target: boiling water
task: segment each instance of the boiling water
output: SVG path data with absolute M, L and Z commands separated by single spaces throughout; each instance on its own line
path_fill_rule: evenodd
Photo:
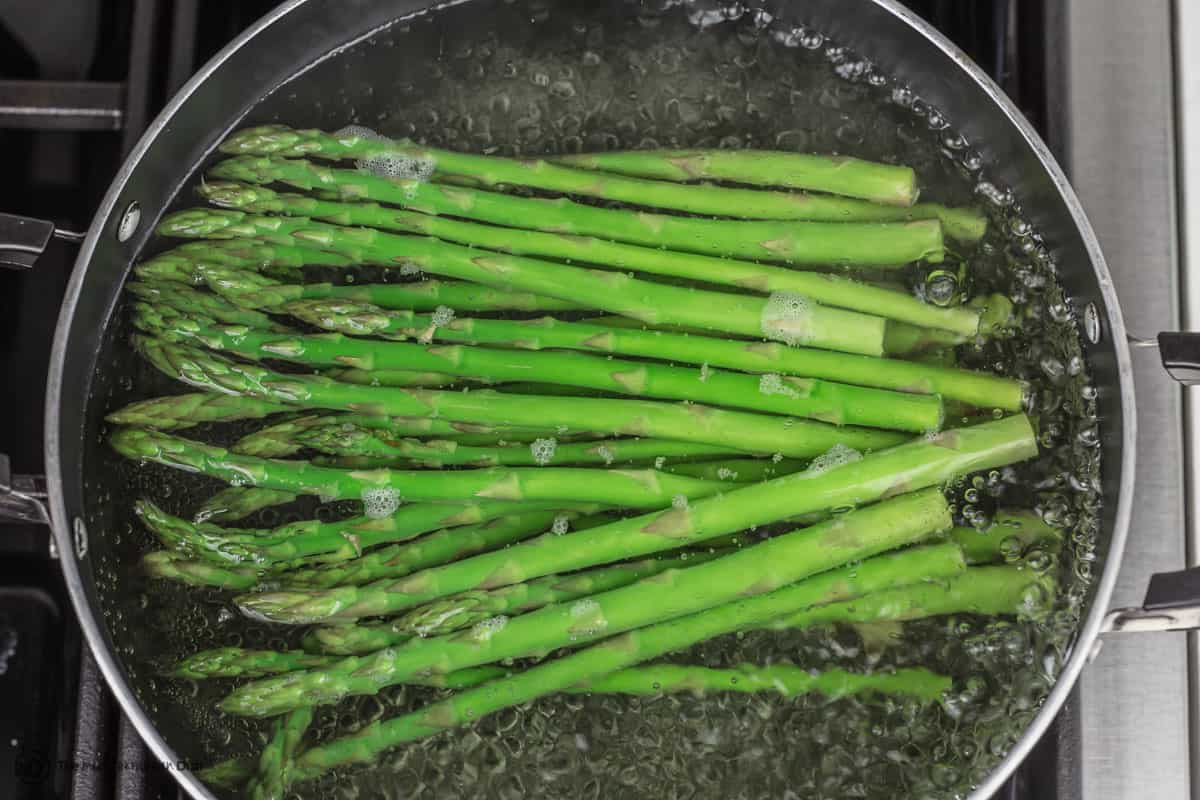
M 767 148 L 842 153 L 912 165 L 920 174 L 924 199 L 983 206 L 991 220 L 990 233 L 961 270 L 954 261 L 936 271 L 916 267 L 900 276 L 911 291 L 941 298 L 1003 292 L 1017 304 L 1019 338 L 961 349 L 961 363 L 1026 379 L 1035 387 L 1030 401 L 1043 451 L 1035 462 L 972 476 L 951 488 L 960 522 L 985 526 L 996 507 L 1031 507 L 1068 532 L 1064 556 L 1056 566 L 1045 552 L 1010 552 L 1032 570 L 1056 569 L 1063 587 L 1052 616 L 1041 624 L 957 617 L 893 626 L 724 637 L 674 657 L 681 662 L 723 665 L 788 661 L 814 668 L 925 665 L 956 676 L 955 690 L 944 706 L 811 696 L 787 700 L 770 695 L 667 696 L 652 698 L 553 696 L 492 715 L 476 724 L 387 753 L 375 767 L 343 770 L 302 789 L 305 797 L 802 798 L 961 797 L 996 764 L 1036 712 L 1060 669 L 1088 589 L 1097 524 L 1099 452 L 1094 398 L 1078 343 L 1074 313 L 1055 282 L 1054 265 L 1016 197 L 990 180 L 981 158 L 937 111 L 823 35 L 742 5 L 576 4 L 569 15 L 537 1 L 493 3 L 482 30 L 478 4 L 393 27 L 311 70 L 270 97 L 252 120 L 338 128 L 349 122 L 440 146 L 507 155 L 676 146 Z M 228 645 L 295 647 L 297 631 L 251 623 L 235 614 L 226 595 L 141 579 L 133 565 L 153 544 L 128 516 L 94 551 L 99 589 L 114 640 L 149 711 L 184 756 L 204 764 L 235 754 L 257 754 L 266 738 L 266 726 L 213 711 L 228 682 L 193 683 L 155 677 L 162 666 L 201 648 Z M 433 689 L 398 687 L 322 710 L 309 737 L 322 742 L 374 720 L 419 707 L 438 695 Z M 216 489 L 215 484 L 167 470 L 120 463 L 120 504 L 148 495 L 185 516 Z M 272 525 L 306 516 L 351 513 L 351 503 L 322 507 L 307 503 L 263 512 L 245 525 Z M 109 395 L 110 406 L 165 390 L 163 379 L 143 369 Z M 230 441 L 239 431 L 220 428 L 197 432 L 215 441 Z M 400 270 L 363 280 L 407 280 Z M 97 487 L 93 503 L 114 503 Z

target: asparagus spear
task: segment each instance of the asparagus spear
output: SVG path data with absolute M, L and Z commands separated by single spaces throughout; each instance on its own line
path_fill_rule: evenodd
M 199 388 L 271 398 L 305 408 L 322 408 L 371 414 L 413 417 L 438 417 L 452 422 L 512 426 L 552 426 L 570 431 L 587 429 L 601 433 L 670 439 L 715 445 L 748 452 L 778 452 L 796 458 L 813 457 L 838 444 L 864 451 L 901 442 L 906 437 L 895 432 L 828 425 L 824 423 L 685 404 L 678 405 L 651 401 L 569 397 L 510 396 L 490 391 L 460 392 L 354 386 L 316 377 L 276 373 L 257 366 L 230 362 L 215 354 L 136 336 L 133 342 L 142 354 L 164 373 Z
M 771 629 L 802 628 L 833 623 L 913 620 L 948 614 L 971 613 L 990 616 L 1009 615 L 1036 617 L 1046 613 L 1054 593 L 1053 577 L 1015 566 L 976 566 L 941 583 L 917 584 L 885 592 L 866 594 L 844 602 L 801 610 L 779 616 L 763 626 Z
M 250 397 L 232 397 L 226 394 L 198 392 L 137 401 L 107 415 L 106 420 L 111 424 L 153 428 L 161 430 L 177 430 L 204 423 L 234 421 L 249 419 L 260 419 L 276 413 L 291 410 L 291 406 Z
M 483 378 L 464 379 L 454 375 L 436 372 L 398 369 L 366 370 L 354 368 L 319 369 L 318 374 L 338 382 L 367 386 L 402 388 L 410 387 L 441 388 L 452 386 L 459 383 L 467 383 L 485 385 L 492 382 Z
M 230 448 L 233 452 L 267 458 L 280 458 L 296 454 L 304 447 L 296 439 L 306 429 L 330 425 L 345 425 L 379 431 L 390 438 L 432 438 L 455 441 L 465 446 L 482 446 L 506 443 L 529 443 L 538 438 L 559 437 L 568 438 L 554 428 L 531 428 L 451 422 L 436 418 L 393 417 L 352 414 L 325 414 L 321 415 L 308 415 L 255 431 L 239 440 Z
M 807 296 L 818 302 L 929 327 L 945 329 L 968 337 L 979 333 L 979 312 L 967 307 L 943 308 L 928 304 L 908 294 L 833 275 L 621 243 L 593 237 L 570 236 L 471 223 L 384 207 L 374 203 L 339 203 L 296 194 L 276 193 L 263 187 L 226 182 L 212 182 L 201 187 L 201 193 L 216 205 L 256 214 L 276 213 L 317 218 L 337 224 L 368 227 L 421 235 L 521 255 L 542 257 L 575 263 L 589 263 L 748 289 L 762 293 L 789 292 Z
M 232 789 L 242 786 L 256 774 L 257 763 L 254 759 L 246 758 L 231 758 L 198 771 L 197 776 L 208 785 L 221 788 Z
M 486 501 L 463 505 L 412 504 L 398 509 L 388 516 L 352 518 L 335 522 L 306 521 L 289 523 L 270 530 L 225 528 L 207 523 L 192 523 L 165 513 L 151 502 L 143 500 L 135 504 L 135 510 L 144 525 L 165 544 L 188 556 L 222 565 L 253 565 L 260 569 L 293 568 L 297 560 L 321 557 L 322 561 L 357 560 L 364 550 L 383 544 L 408 541 L 426 532 L 469 525 L 505 516 L 504 535 L 518 536 L 546 530 L 560 511 L 544 504 L 522 504 L 499 501 Z M 594 512 L 594 507 L 581 506 L 585 511 Z
M 512 616 L 541 608 L 551 604 L 567 602 L 619 588 L 671 569 L 687 568 L 729 554 L 724 551 L 686 553 L 672 558 L 648 559 L 603 567 L 567 575 L 550 575 L 524 583 L 510 585 L 487 591 L 474 591 L 439 599 L 411 611 L 386 625 L 390 633 L 408 638 L 415 634 L 423 637 L 439 635 L 474 626 L 498 615 Z
M 211 264 L 200 261 L 188 262 L 186 279 L 205 284 L 215 292 L 237 304 L 244 295 L 255 299 L 245 307 L 258 308 L 280 305 L 285 302 L 304 299 L 342 300 L 368 303 L 386 308 L 433 311 L 442 306 L 464 311 L 552 311 L 581 309 L 578 304 L 524 292 L 509 292 L 466 282 L 429 280 L 405 283 L 375 284 L 289 283 L 250 272 L 248 268 L 258 266 L 291 266 L 289 262 L 260 264 L 257 260 L 247 258 L 244 262 Z M 212 244 L 241 245 L 242 240 L 212 240 Z M 269 251 L 272 246 L 263 244 L 263 249 Z M 311 250 L 317 254 L 326 255 L 323 251 Z M 303 251 L 307 248 L 290 248 Z
M 670 473 L 721 481 L 747 483 L 761 481 L 798 472 L 807 467 L 809 462 L 798 459 L 726 459 L 718 461 L 695 463 L 688 462 L 664 465 L 662 469 Z
M 692 502 L 686 507 L 627 519 L 568 537 L 545 537 L 498 554 L 486 554 L 412 575 L 399 581 L 382 581 L 365 587 L 348 587 L 317 593 L 271 593 L 240 598 L 242 606 L 271 620 L 299 623 L 326 620 L 345 620 L 393 613 L 448 594 L 521 582 L 542 575 L 573 570 L 689 545 L 741 529 L 807 513 L 861 504 L 902 492 L 936 485 L 961 474 L 1023 460 L 1037 454 L 1032 429 L 1023 415 L 944 433 L 905 444 L 823 471 L 807 471 L 735 489 L 721 495 Z
M 189 559 L 186 555 L 171 551 L 156 551 L 143 556 L 142 565 L 145 572 L 152 577 L 167 579 L 193 586 L 211 588 L 245 591 L 258 587 L 261 577 L 258 569 L 233 565 L 222 565 L 195 559 Z
M 918 196 L 915 172 L 910 167 L 872 162 L 846 156 L 813 155 L 781 151 L 699 149 L 679 150 L 620 151 L 559 156 L 549 159 L 555 163 L 637 177 L 679 182 L 707 180 L 727 181 L 742 184 L 812 190 L 868 200 L 895 206 L 913 206 Z
M 570 603 L 556 604 L 512 618 L 498 617 L 480 623 L 469 632 L 417 641 L 364 658 L 350 657 L 329 667 L 260 680 L 238 688 L 221 702 L 222 710 L 243 715 L 270 716 L 302 704 L 326 704 L 354 694 L 372 694 L 411 675 L 432 671 L 443 672 L 552 651 L 571 642 L 587 641 L 682 616 L 753 595 L 765 593 L 855 559 L 871 556 L 916 541 L 951 525 L 949 510 L 940 490 L 930 489 L 859 509 L 806 529 L 776 537 L 757 545 L 687 569 L 666 571 L 651 578 Z M 495 581 L 499 585 L 516 582 L 504 577 Z M 515 563 L 519 555 L 511 551 L 505 554 Z
M 613 694 L 651 695 L 685 691 L 704 693 L 729 692 L 751 693 L 772 691 L 787 697 L 816 692 L 832 699 L 854 694 L 873 693 L 913 697 L 926 702 L 934 702 L 952 688 L 952 679 L 921 668 L 913 668 L 869 674 L 854 673 L 839 669 L 831 669 L 814 674 L 808 669 L 786 664 L 763 666 L 743 664 L 734 669 L 714 669 L 690 665 L 658 664 L 649 666 L 627 668 L 591 681 L 574 691 Z
M 290 503 L 296 500 L 297 495 L 290 492 L 252 487 L 228 487 L 207 500 L 196 511 L 193 518 L 196 523 L 211 522 L 231 522 L 243 519 L 265 508 Z
M 1034 512 L 999 510 L 988 527 L 982 530 L 971 527 L 954 527 L 946 536 L 961 547 L 969 564 L 985 564 L 995 561 L 1011 561 L 1019 557 L 1027 548 L 1039 546 L 1057 554 L 1062 544 L 1063 532 L 1049 525 Z
M 458 694 L 414 712 L 371 724 L 353 734 L 312 748 L 301 756 L 295 776 L 297 780 L 311 779 L 338 765 L 372 760 L 382 752 L 403 743 L 423 738 L 505 708 L 586 682 L 713 637 L 740 630 L 821 602 L 832 602 L 845 596 L 911 582 L 916 575 L 944 576 L 962 569 L 961 553 L 952 545 L 939 545 L 867 560 L 855 569 L 843 568 L 777 590 L 624 633 L 583 649 Z
M 386 435 L 351 425 L 334 423 L 310 428 L 297 436 L 296 441 L 311 449 L 337 456 L 361 456 L 379 460 L 384 463 L 402 463 L 425 468 L 441 468 L 447 466 L 534 466 L 539 461 L 530 447 L 517 444 L 489 448 L 465 446 L 453 441 L 435 440 L 393 439 Z M 587 464 L 605 464 L 652 461 L 660 458 L 684 459 L 695 458 L 714 458 L 738 454 L 727 449 L 667 440 L 633 439 L 575 442 L 556 446 L 553 456 L 554 463 L 562 465 Z
M 409 142 L 280 129 L 272 126 L 245 130 L 232 136 L 221 146 L 224 153 L 287 156 L 308 156 L 326 159 L 362 159 L 397 154 L 425 163 L 438 174 L 470 177 L 485 186 L 523 186 L 561 193 L 595 197 L 642 206 L 685 211 L 697 214 L 753 219 L 850 221 L 855 220 L 878 220 L 888 209 L 877 204 L 843 197 L 745 189 L 707 185 L 679 186 L 671 182 L 633 178 L 561 166 L 540 160 L 522 161 L 423 148 Z M 906 197 L 892 196 L 908 207 L 916 200 L 915 186 L 910 182 Z M 893 175 L 905 167 L 877 167 Z M 418 180 L 398 181 L 407 187 Z M 219 177 L 232 177 L 215 169 Z
M 218 321 L 234 325 L 243 325 L 268 330 L 287 332 L 289 328 L 276 322 L 266 314 L 233 305 L 218 295 L 204 292 L 179 284 L 157 283 L 146 283 L 139 281 L 132 281 L 126 284 L 127 289 L 148 304 L 185 309 L 190 308 Z
M 204 679 L 221 677 L 242 678 L 255 678 L 297 670 L 328 665 L 331 660 L 326 656 L 309 654 L 302 651 L 251 650 L 239 647 L 224 647 L 203 651 L 179 661 L 169 672 L 171 676 L 192 679 Z
M 941 398 L 802 378 L 775 376 L 762 377 L 716 371 L 698 377 L 694 370 L 642 361 L 628 361 L 578 353 L 551 351 L 516 352 L 509 350 L 449 345 L 428 346 L 399 342 L 384 344 L 333 334 L 317 336 L 284 336 L 251 330 L 243 326 L 219 326 L 165 309 L 136 303 L 134 321 L 141 330 L 169 341 L 201 345 L 254 359 L 279 358 L 311 366 L 347 365 L 367 370 L 425 371 L 452 384 L 454 378 L 441 374 L 498 382 L 530 379 L 650 398 L 683 400 L 814 419 L 841 425 L 849 424 L 919 432 L 939 429 L 943 417 Z M 362 335 L 388 325 L 388 312 L 348 316 L 340 306 L 321 302 L 317 307 L 289 303 L 287 309 L 305 321 Z M 373 316 L 379 324 L 361 321 Z
M 547 467 L 439 471 L 397 470 L 346 471 L 312 465 L 306 462 L 272 461 L 234 454 L 225 449 L 156 432 L 136 429 L 121 429 L 109 439 L 113 447 L 128 458 L 155 462 L 236 483 L 320 496 L 326 500 L 361 499 L 367 504 L 423 501 L 452 502 L 472 499 L 526 502 L 591 503 L 632 508 L 652 509 L 670 506 L 674 497 L 699 498 L 726 488 L 718 482 L 650 470 L 611 470 Z M 540 444 L 530 447 L 537 453 Z
M 169 236 L 224 239 L 263 236 L 287 243 L 300 240 L 371 263 L 410 261 L 428 272 L 468 280 L 507 290 L 529 291 L 579 303 L 650 323 L 678 324 L 869 355 L 882 355 L 886 319 L 821 305 L 801 296 L 777 292 L 769 298 L 673 286 L 643 280 L 621 273 L 585 269 L 554 262 L 477 250 L 426 237 L 401 236 L 367 228 L 348 228 L 316 222 L 306 217 L 268 217 L 210 209 L 194 209 L 169 215 L 158 227 L 159 233 Z
M 141 280 L 152 283 L 171 282 L 199 285 L 205 281 L 196 269 L 199 264 L 225 266 L 254 269 L 270 266 L 275 267 L 298 268 L 306 265 L 336 267 L 352 266 L 353 262 L 346 257 L 309 248 L 262 242 L 228 241 L 224 242 L 193 242 L 180 245 L 136 265 L 133 271 Z
M 918 393 L 936 394 L 982 407 L 1015 411 L 1020 409 L 1025 389 L 1019 381 L 977 372 L 805 348 L 788 347 L 778 343 L 732 341 L 700 335 L 613 326 L 614 318 L 572 322 L 547 317 L 531 320 L 503 320 L 456 317 L 443 325 L 434 325 L 432 317 L 415 315 L 404 325 L 402 315 L 379 314 L 366 306 L 357 307 L 341 302 L 342 313 L 355 315 L 354 323 L 372 327 L 377 331 L 417 338 L 428 333 L 435 340 L 469 344 L 486 344 L 535 350 L 547 348 L 570 349 L 664 359 L 670 361 L 754 371 L 780 373 Z M 311 303 L 287 307 L 304 311 L 310 319 L 337 321 L 330 305 Z M 256 307 L 258 295 L 243 295 L 249 307 Z M 345 322 L 334 329 L 346 331 Z
M 246 794 L 249 800 L 282 800 L 291 780 L 291 776 L 301 739 L 312 722 L 313 712 L 311 708 L 299 708 L 274 723 L 272 736 L 260 758 L 257 772 L 247 786 Z
M 581 512 L 563 511 L 551 514 L 515 514 L 473 525 L 444 529 L 401 544 L 396 544 L 374 550 L 350 561 L 288 572 L 286 576 L 288 590 L 322 589 L 367 583 L 384 578 L 399 578 L 417 571 L 502 547 L 555 529 L 584 530 L 613 521 L 608 514 L 592 514 L 581 517 Z

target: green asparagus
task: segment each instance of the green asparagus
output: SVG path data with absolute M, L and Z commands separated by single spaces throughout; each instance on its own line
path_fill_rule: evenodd
M 399 578 L 419 570 L 455 561 L 465 557 L 494 550 L 551 530 L 585 530 L 613 521 L 612 515 L 601 513 L 584 514 L 575 510 L 548 514 L 536 512 L 518 513 L 472 525 L 444 529 L 401 544 L 396 544 L 374 550 L 350 561 L 291 571 L 286 574 L 287 590 L 322 589 L 367 583 L 386 578 Z
M 235 326 L 217 326 L 173 311 L 135 303 L 134 324 L 145 332 L 173 342 L 200 345 L 254 359 L 279 358 L 311 366 L 345 365 L 366 370 L 426 371 L 450 384 L 455 380 L 440 373 L 492 382 L 535 380 L 650 398 L 680 400 L 814 419 L 839 425 L 859 425 L 920 433 L 940 429 L 943 417 L 942 402 L 938 397 L 862 387 L 819 380 L 773 375 L 764 377 L 712 370 L 698 377 L 694 370 L 670 365 L 559 351 L 520 351 L 456 345 L 427 346 L 402 342 L 378 343 L 334 333 L 317 336 L 282 336 Z M 345 313 L 339 304 L 305 302 L 287 306 L 287 310 L 307 322 L 360 334 L 375 332 L 372 325 Z M 398 312 L 376 312 L 375 318 Z
M 261 419 L 276 413 L 293 410 L 290 405 L 271 402 L 252 397 L 232 397 L 226 394 L 200 392 L 156 398 L 134 402 L 107 415 L 106 421 L 118 425 L 154 428 L 160 430 L 178 430 L 205 423 L 235 421 L 249 419 Z
M 387 720 L 375 722 L 346 737 L 311 748 L 300 757 L 295 774 L 297 780 L 311 779 L 338 765 L 368 761 L 387 749 L 481 718 L 486 714 L 581 684 L 674 651 L 686 649 L 697 642 L 750 627 L 819 603 L 913 582 L 914 576 L 945 577 L 963 569 L 962 555 L 954 545 L 939 545 L 870 559 L 855 568 L 841 568 L 780 589 L 624 633 L 562 657 L 541 663 L 512 675 L 457 694 L 419 710 Z
M 230 487 L 221 491 L 203 503 L 194 514 L 193 519 L 196 523 L 213 522 L 221 522 L 226 523 L 241 520 L 265 508 L 290 503 L 296 500 L 297 495 L 290 492 L 252 487 Z
M 127 289 L 147 304 L 192 310 L 223 323 L 234 325 L 243 325 L 265 330 L 286 332 L 292 329 L 275 321 L 267 314 L 233 305 L 220 296 L 177 284 L 159 283 L 147 283 L 140 281 L 132 281 L 126 284 Z
M 416 641 L 363 658 L 351 656 L 329 667 L 259 680 L 238 688 L 220 703 L 223 710 L 241 715 L 272 716 L 303 704 L 327 704 L 351 695 L 373 693 L 424 672 L 447 672 L 519 657 L 545 653 L 568 644 L 600 638 L 771 591 L 853 560 L 869 557 L 921 539 L 951 525 L 950 511 L 939 489 L 927 489 L 843 514 L 830 520 L 685 569 L 675 569 L 574 602 L 556 604 L 511 618 L 497 617 L 479 623 L 468 632 Z M 490 583 L 498 586 L 517 582 L 506 576 L 494 576 Z M 516 547 L 503 554 L 516 565 Z M 555 541 L 587 536 L 587 532 Z
M 882 355 L 887 321 L 881 317 L 820 305 L 800 295 L 781 292 L 765 297 L 674 286 L 639 279 L 623 273 L 586 269 L 559 263 L 480 250 L 425 237 L 401 236 L 367 228 L 349 228 L 321 223 L 302 217 L 269 217 L 209 209 L 192 209 L 167 216 L 157 230 L 167 236 L 223 239 L 262 236 L 287 243 L 302 241 L 370 263 L 412 262 L 433 273 L 468 280 L 506 290 L 528 291 L 579 303 L 649 323 L 678 324 L 811 346 L 869 355 Z
M 622 243 L 599 238 L 563 235 L 477 224 L 363 203 L 338 203 L 295 194 L 278 194 L 264 187 L 215 181 L 202 187 L 202 193 L 216 205 L 255 214 L 278 213 L 316 218 L 342 225 L 360 226 L 427 236 L 498 251 L 576 263 L 588 263 L 747 289 L 760 293 L 789 292 L 809 297 L 817 302 L 923 326 L 945 329 L 968 337 L 979 333 L 979 312 L 966 307 L 944 308 L 923 302 L 907 293 L 878 287 L 839 276 Z
M 239 598 L 244 607 L 271 620 L 295 623 L 349 619 L 394 613 L 451 593 L 516 583 L 542 575 L 568 571 L 686 546 L 717 536 L 803 514 L 858 505 L 903 492 L 933 486 L 978 469 L 995 467 L 1033 457 L 1037 451 L 1032 429 L 1023 415 L 927 437 L 827 469 L 811 470 L 742 487 L 671 510 L 631 518 L 567 537 L 544 537 L 497 554 L 486 554 L 415 574 L 398 581 L 383 581 L 363 587 L 345 587 L 318 593 L 270 593 Z
M 252 650 L 239 647 L 224 647 L 211 650 L 206 650 L 179 661 L 170 671 L 171 676 L 194 679 L 204 679 L 221 677 L 240 678 L 255 678 L 308 668 L 327 666 L 330 662 L 329 657 L 297 651 Z
M 951 678 L 920 668 L 899 669 L 889 672 L 863 674 L 834 669 L 813 673 L 808 669 L 786 664 L 777 664 L 763 667 L 744 663 L 733 669 L 715 669 L 690 665 L 658 664 L 649 666 L 627 668 L 591 681 L 574 690 L 588 693 L 648 695 L 686 691 L 703 693 L 726 692 L 752 693 L 774 691 L 787 698 L 815 691 L 832 699 L 854 694 L 871 693 L 913 697 L 928 702 L 934 702 L 953 687 Z
M 364 325 L 374 333 L 400 334 L 414 339 L 427 334 L 436 340 L 468 344 L 482 344 L 533 350 L 552 348 L 627 355 L 741 370 L 794 375 L 925 394 L 938 394 L 983 408 L 1000 408 L 1007 411 L 1021 410 L 1025 388 L 1019 381 L 965 370 L 789 346 L 778 343 L 739 341 L 646 329 L 614 327 L 612 317 L 578 322 L 545 317 L 531 320 L 504 320 L 458 317 L 437 326 L 430 315 L 416 315 L 404 326 L 401 315 L 382 315 L 365 306 L 356 308 L 342 301 L 342 313 L 354 315 L 354 320 L 338 323 L 335 329 L 346 332 L 351 324 Z M 310 319 L 338 321 L 329 305 L 310 303 L 289 307 L 304 310 Z
M 245 591 L 258 587 L 261 579 L 259 570 L 251 567 L 213 563 L 208 561 L 192 559 L 181 553 L 172 551 L 155 551 L 142 557 L 142 568 L 151 577 L 166 579 L 198 587 Z
M 697 214 L 748 219 L 787 220 L 819 220 L 848 224 L 854 221 L 877 221 L 891 217 L 895 213 L 885 205 L 842 197 L 700 185 L 681 186 L 666 181 L 648 180 L 555 165 L 544 161 L 521 161 L 422 148 L 409 143 L 284 129 L 275 126 L 241 131 L 221 146 L 225 153 L 286 156 L 310 156 L 334 160 L 350 158 L 363 159 L 397 153 L 426 164 L 440 175 L 468 176 L 484 186 L 513 185 L 617 201 L 639 206 L 691 212 Z M 892 196 L 904 206 L 911 206 L 917 197 L 914 185 L 904 197 Z M 394 180 L 407 191 L 424 185 L 418 179 Z M 870 165 L 891 175 L 908 168 Z M 221 170 L 222 162 L 213 171 L 214 176 L 232 178 L 238 176 Z M 350 190 L 348 196 L 371 196 Z M 230 161 L 251 160 L 238 157 Z
M 145 337 L 134 337 L 135 347 L 162 372 L 198 388 L 264 397 L 294 404 L 300 408 L 322 408 L 380 416 L 437 417 L 448 421 L 503 426 L 553 426 L 565 433 L 587 430 L 610 434 L 669 439 L 715 445 L 751 453 L 775 453 L 798 458 L 814 457 L 839 444 L 862 451 L 884 447 L 906 440 L 904 433 L 830 425 L 825 423 L 694 405 L 623 399 L 507 395 L 487 390 L 463 392 L 356 386 L 316 377 L 276 373 L 258 366 L 232 362 L 213 353 L 175 345 Z
M 283 800 L 287 788 L 291 781 L 291 774 L 302 737 L 312 722 L 313 712 L 311 708 L 299 708 L 274 723 L 271 737 L 259 760 L 258 770 L 247 786 L 246 793 L 249 800 Z

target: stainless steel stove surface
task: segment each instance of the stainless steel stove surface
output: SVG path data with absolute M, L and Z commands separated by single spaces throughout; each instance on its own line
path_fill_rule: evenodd
M 1181 310 L 1177 244 L 1174 40 L 1183 24 L 1200 25 L 1200 13 L 1174 10 L 1168 0 L 907 0 L 990 72 L 1045 135 L 1072 177 L 1105 247 L 1131 330 L 1145 338 L 1178 325 Z M 0 142 L 5 178 L 0 184 L 0 210 L 52 218 L 64 228 L 82 230 L 124 153 L 163 102 L 203 60 L 270 7 L 272 2 L 205 3 L 189 0 L 0 0 Z M 178 796 L 174 781 L 144 748 L 109 696 L 80 641 L 43 528 L 0 523 L 0 798 L 142 798 Z M 1004 800 L 1175 800 L 1192 796 L 1189 753 L 1188 652 L 1185 638 L 1161 633 L 1110 641 L 1085 673 L 1073 702 L 1013 780 L 996 796 Z M 1186 514 L 1183 394 L 1164 376 L 1153 351 L 1145 351 L 1137 361 L 1140 423 L 1138 506 L 1116 605 L 1136 604 L 1151 572 L 1178 569 L 1185 564 L 1185 524 L 1200 525 Z M 0 273 L 0 453 L 10 455 L 15 474 L 40 475 L 43 389 L 54 321 L 74 255 L 70 243 L 56 242 L 33 270 Z M 1196 107 L 1200 108 L 1199 57 L 1190 74 Z M 1200 138 L 1200 118 L 1185 129 Z M 1200 416 L 1188 430 L 1200 437 Z M 1192 196 L 1200 196 L 1200 166 L 1197 177 Z M 1200 298 L 1189 309 L 1200 315 Z

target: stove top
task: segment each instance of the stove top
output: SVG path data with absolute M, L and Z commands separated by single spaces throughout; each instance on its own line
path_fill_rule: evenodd
M 0 0 L 0 152 L 6 153 L 5 181 L 0 184 L 0 210 L 52 219 L 65 229 L 83 230 L 125 153 L 155 113 L 196 67 L 274 4 L 261 1 L 199 5 L 199 0 Z M 179 792 L 167 770 L 152 758 L 113 701 L 80 639 L 43 527 L 0 523 L 0 708 L 10 710 L 0 716 L 0 798 L 175 798 Z M 1115 181 L 1116 170 L 1095 169 L 1100 131 L 1074 130 L 1065 111 L 1109 91 L 1074 53 L 1067 57 L 1055 44 L 1067 26 L 1094 27 L 1079 0 L 1064 4 L 1035 0 L 908 0 L 908 5 L 948 35 L 995 78 L 1065 158 L 1096 221 L 1119 282 L 1146 259 L 1130 258 L 1124 275 L 1119 269 L 1129 248 L 1122 227 L 1106 236 L 1105 185 L 1093 172 Z M 13 474 L 32 476 L 42 473 L 42 403 L 53 328 L 74 257 L 74 245 L 56 240 L 33 270 L 0 272 L 0 382 L 9 389 L 0 394 L 0 453 L 10 456 Z M 1133 755 L 1094 767 L 1096 738 L 1080 735 L 1081 723 L 1107 725 L 1113 718 L 1097 714 L 1116 678 L 1103 668 L 1107 652 L 1082 684 L 1088 712 L 1074 702 L 996 800 L 1184 797 L 1183 793 L 1146 794 L 1101 792 L 1112 771 L 1132 769 Z M 1159 469 L 1150 468 L 1150 504 L 1177 506 L 1179 475 L 1165 458 Z M 1121 10 L 1149 35 L 1157 13 L 1112 0 L 1103 4 Z M 1155 441 L 1167 456 L 1182 449 L 1169 424 Z M 1153 414 L 1178 417 L 1178 397 L 1150 403 Z M 1177 568 L 1164 553 L 1145 569 Z M 1173 658 L 1182 653 L 1182 638 L 1161 646 Z M 1068 80 L 1061 71 L 1067 58 L 1079 72 Z M 1144 331 L 1156 331 L 1163 319 L 1144 320 Z M 1182 558 L 1182 524 L 1159 523 L 1180 532 L 1178 554 Z M 1092 770 L 1084 788 L 1078 766 Z M 1169 45 L 1151 54 L 1169 60 Z M 1126 665 L 1123 642 L 1114 661 Z M 1155 295 L 1146 302 L 1172 302 Z M 1162 717 L 1175 726 L 1177 714 Z M 1153 214 L 1147 207 L 1138 224 Z

